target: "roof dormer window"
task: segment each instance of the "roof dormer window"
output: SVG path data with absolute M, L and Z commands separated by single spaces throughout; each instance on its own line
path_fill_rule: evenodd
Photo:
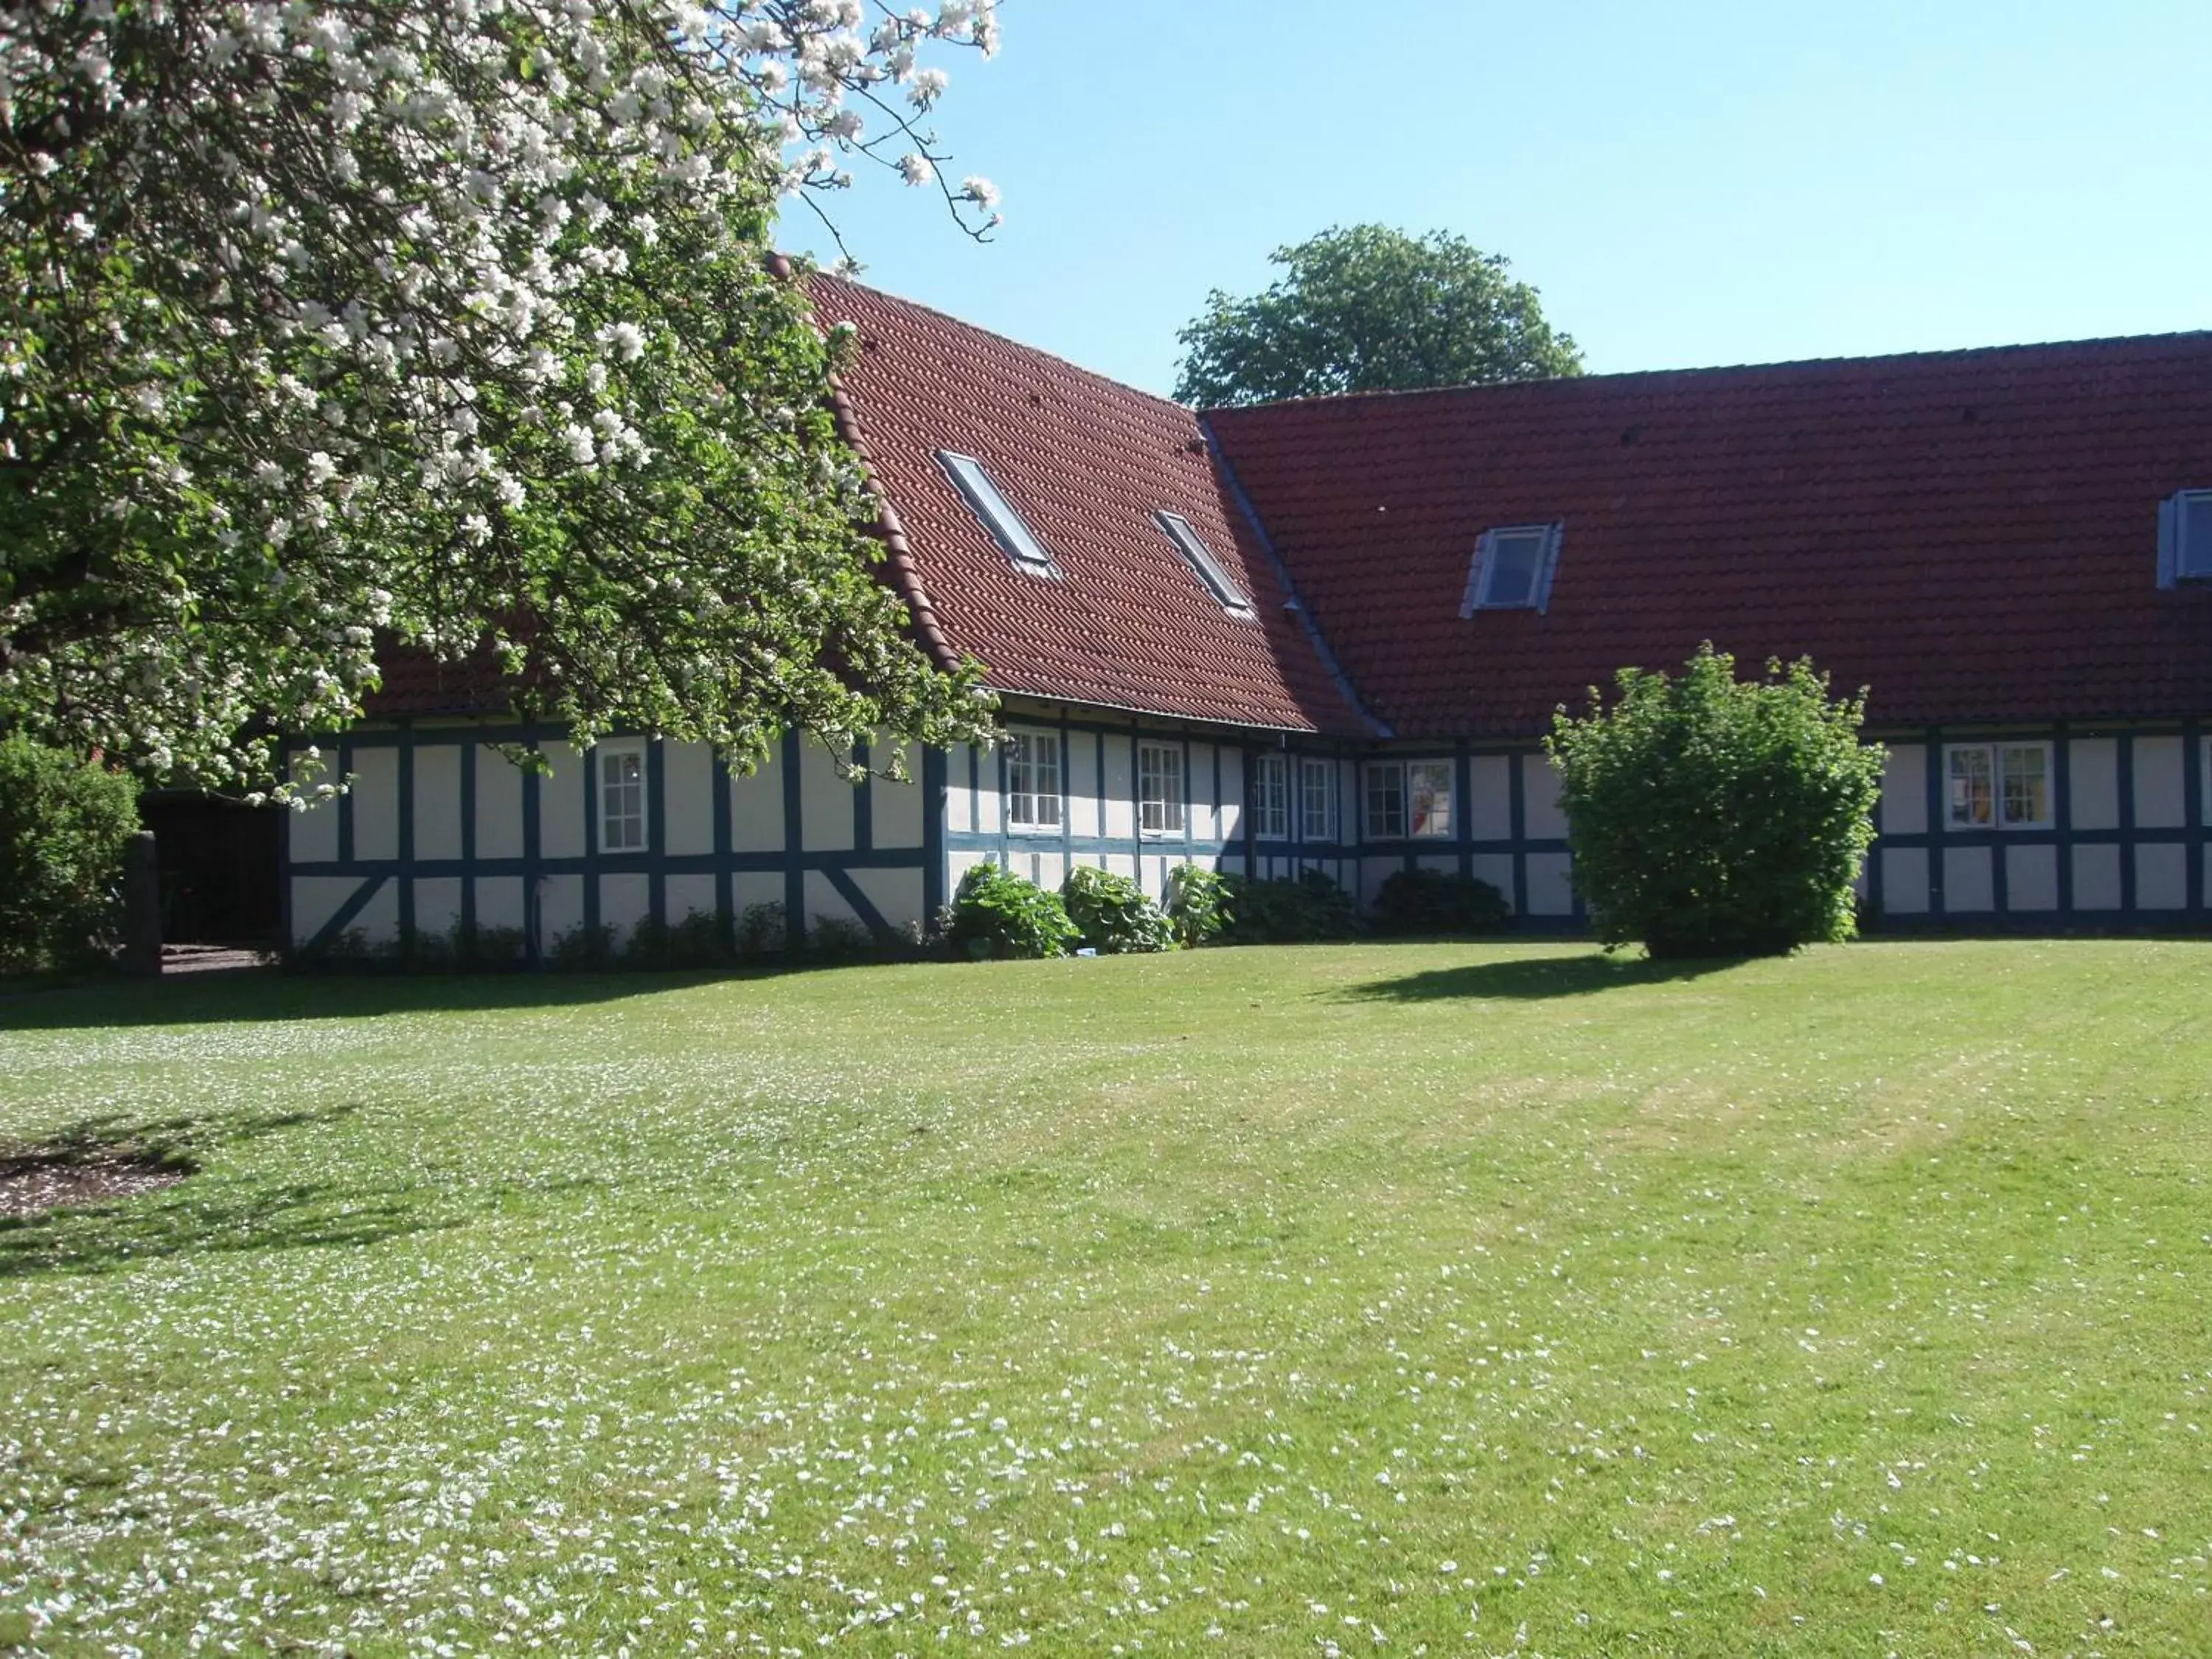
M 1037 575 L 1055 576 L 1059 574 L 1049 551 L 1040 542 L 975 459 L 956 452 L 939 450 L 937 458 L 955 485 L 1002 549 L 1020 568 Z
M 1178 514 L 1161 509 L 1154 514 L 1156 521 L 1224 610 L 1234 617 L 1248 618 L 1255 614 L 1251 601 L 1219 564 L 1188 520 Z
M 2170 588 L 2180 582 L 2212 581 L 2212 488 L 2181 490 L 2160 504 L 2159 555 L 2159 586 Z
M 1478 540 L 1459 614 L 1463 618 L 1486 609 L 1546 610 L 1563 526 L 1553 524 L 1498 527 L 1485 532 Z

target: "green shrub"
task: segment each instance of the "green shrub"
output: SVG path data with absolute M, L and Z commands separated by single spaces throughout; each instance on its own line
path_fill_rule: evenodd
M 994 865 L 984 864 L 971 867 L 963 878 L 945 916 L 943 931 L 954 951 L 979 959 L 993 957 L 1047 957 L 1066 954 L 1079 935 L 1059 897 Z
M 854 919 L 823 916 L 809 919 L 805 945 L 806 957 L 819 962 L 854 961 L 879 954 L 882 947 L 872 930 Z
M 1195 947 L 1212 941 L 1231 924 L 1230 878 L 1216 871 L 1188 863 L 1177 866 L 1171 875 L 1167 912 L 1182 944 Z
M 78 964 L 101 957 L 112 945 L 120 915 L 120 890 L 127 848 L 139 829 L 136 781 L 127 775 L 37 744 L 18 734 L 0 742 L 0 972 L 27 972 Z
M 1503 932 L 1510 921 L 1510 908 L 1504 895 L 1493 885 L 1479 878 L 1422 867 L 1396 872 L 1384 881 L 1377 895 L 1373 923 L 1376 932 L 1400 935 L 1454 935 Z
M 580 922 L 553 938 L 545 947 L 544 959 L 546 966 L 558 971 L 602 971 L 616 966 L 618 957 L 615 928 L 603 923 L 595 926 Z
M 1079 866 L 1070 872 L 1060 892 L 1067 916 L 1079 932 L 1081 945 L 1103 954 L 1153 953 L 1173 949 L 1177 942 L 1175 926 L 1134 879 L 1093 866 Z
M 749 905 L 736 921 L 733 941 L 735 949 L 741 959 L 755 959 L 783 953 L 788 949 L 789 933 L 787 909 L 783 903 L 773 901 Z
M 1293 880 L 1271 880 L 1231 876 L 1223 878 L 1231 920 L 1218 937 L 1225 944 L 1296 943 L 1347 939 L 1357 935 L 1361 927 L 1352 896 L 1323 872 L 1310 870 Z
M 694 970 L 728 965 L 736 955 L 717 915 L 693 908 L 680 921 L 672 924 L 656 915 L 648 915 L 637 921 L 624 945 L 621 958 L 625 967 L 653 970 Z
M 1777 955 L 1809 943 L 1847 939 L 1855 932 L 1853 883 L 1869 845 L 1885 752 L 1859 741 L 1865 697 L 1838 698 L 1808 661 L 1768 664 L 1764 678 L 1738 681 L 1733 658 L 1705 644 L 1679 677 L 1628 668 L 1618 675 L 1619 701 L 1608 710 L 1592 690 L 1592 713 L 1578 720 L 1561 710 L 1547 745 L 1560 769 L 1576 884 L 1607 948 L 1641 940 L 1654 957 Z

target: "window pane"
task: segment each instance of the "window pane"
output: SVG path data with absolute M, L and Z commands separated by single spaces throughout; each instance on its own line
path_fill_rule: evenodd
M 1955 827 L 1989 827 L 1993 821 L 1992 752 L 1987 747 L 1953 748 L 1949 757 L 1949 823 Z
M 1302 763 L 1302 837 L 1307 842 L 1334 842 L 1336 838 L 1335 806 L 1335 766 L 1331 762 L 1308 759 Z
M 1060 739 L 1055 733 L 1015 733 L 1007 738 L 1008 823 L 1025 828 L 1057 828 L 1061 821 Z
M 1234 614 L 1247 616 L 1252 611 L 1249 600 L 1216 560 L 1193 526 L 1182 515 L 1162 511 L 1155 518 L 1219 603 Z
M 2043 744 L 2007 745 L 2002 752 L 2003 820 L 2008 825 L 2038 825 L 2049 822 L 2049 750 Z
M 1288 763 L 1281 754 L 1261 754 L 1258 758 L 1255 774 L 1255 829 L 1256 836 L 1268 839 L 1286 839 L 1288 836 Z
M 1449 763 L 1416 763 L 1408 766 L 1408 775 L 1412 834 L 1416 836 L 1449 836 L 1451 833 L 1452 769 Z
M 1182 749 L 1177 745 L 1139 744 L 1139 819 L 1141 830 L 1156 834 L 1181 834 L 1184 824 Z
M 975 459 L 951 452 L 939 452 L 939 460 L 1006 552 L 1024 565 L 1049 569 L 1051 556 Z
M 1534 588 L 1544 543 L 1543 532 L 1526 532 L 1497 535 L 1492 540 L 1487 580 L 1481 603 L 1484 607 L 1524 607 L 1533 603 Z
M 1370 838 L 1382 840 L 1403 838 L 1405 832 L 1405 776 L 1403 766 L 1394 764 L 1376 764 L 1367 769 L 1367 832 Z
M 2197 490 L 2182 493 L 2179 501 L 2180 536 L 2179 569 L 2181 575 L 2194 577 L 2212 576 L 2212 491 Z

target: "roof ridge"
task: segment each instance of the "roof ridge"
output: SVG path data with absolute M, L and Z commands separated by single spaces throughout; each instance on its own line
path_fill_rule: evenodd
M 817 270 L 815 279 L 836 283 L 947 323 L 963 331 L 998 342 L 1026 356 L 1043 360 L 1084 378 L 1180 414 L 1195 424 L 1200 411 L 1188 405 L 1139 387 L 1047 349 L 1021 341 L 941 309 L 872 285 Z
M 1887 365 L 1929 365 L 1945 362 L 2039 354 L 2064 354 L 2190 342 L 2212 346 L 2212 330 L 2177 330 L 2148 334 L 2103 336 L 2067 340 L 2013 343 L 1869 355 L 1786 359 L 1778 361 L 1625 370 L 1602 374 L 1544 377 L 1419 388 L 1363 390 L 1245 404 L 1210 406 L 1197 411 L 1204 420 L 1223 415 L 1236 417 L 1255 411 L 1327 404 L 1455 397 L 1481 397 L 1535 387 L 1615 386 L 1629 381 L 1782 375 L 1796 371 L 1875 368 Z

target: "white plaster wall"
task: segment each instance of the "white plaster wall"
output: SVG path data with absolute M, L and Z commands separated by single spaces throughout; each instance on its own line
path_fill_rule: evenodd
M 1990 849 L 1985 847 L 1961 848 L 1947 847 L 1942 850 L 1943 895 L 1946 915 L 1990 911 L 1994 906 L 1993 867 Z
M 1559 776 L 1545 755 L 1528 754 L 1520 757 L 1524 794 L 1524 828 L 1527 839 L 1564 839 L 1568 832 L 1565 817 L 1559 805 Z M 1530 903 L 1531 914 L 1554 914 L 1538 910 L 1532 886 Z
M 975 787 L 973 796 L 974 823 L 977 833 L 997 834 L 1002 829 L 1004 753 L 997 748 L 981 748 L 977 751 Z
M 604 875 L 599 878 L 599 922 L 613 930 L 618 941 L 627 939 L 650 910 L 650 878 L 641 872 Z
M 847 850 L 853 847 L 857 786 L 839 775 L 830 752 L 811 742 L 802 744 L 800 765 L 801 830 L 806 851 Z
M 1218 836 L 1225 842 L 1237 842 L 1245 835 L 1244 787 L 1248 760 L 1247 752 L 1240 748 L 1223 746 L 1220 757 L 1220 773 Z M 1291 775 L 1290 812 L 1294 825 L 1297 811 L 1295 781 L 1295 766 L 1286 768 Z
M 904 930 L 924 922 L 922 873 L 918 870 L 884 869 L 855 869 L 850 877 L 893 930 Z
M 390 747 L 356 749 L 353 759 L 354 785 L 351 792 L 353 820 L 353 851 L 357 860 L 392 860 L 398 856 L 398 750 Z
M 784 849 L 785 834 L 783 769 L 781 744 L 776 744 L 758 771 L 750 775 L 731 773 L 732 848 L 740 852 L 779 852 Z
M 329 801 L 308 810 L 291 811 L 289 823 L 289 859 L 295 864 L 334 861 L 337 857 L 339 808 L 335 801 Z M 303 757 L 294 757 L 291 774 L 295 782 L 310 781 L 312 768 Z M 327 768 L 319 775 L 321 782 L 335 781 Z
M 1218 867 L 1223 873 L 1241 876 L 1246 872 L 1246 860 L 1242 854 L 1224 853 L 1218 860 Z
M 543 752 L 552 770 L 538 777 L 539 848 L 541 855 L 549 858 L 580 858 L 586 851 L 583 784 L 587 757 L 565 741 L 554 741 L 543 745 Z M 562 929 L 548 927 L 544 936 L 549 942 Z M 577 920 L 581 914 L 580 898 Z
M 2137 910 L 2163 911 L 2186 908 L 2186 848 L 2178 843 L 2137 845 L 2134 849 L 2136 872 L 2135 903 Z
M 1879 803 L 1878 830 L 1887 834 L 1924 834 L 1929 830 L 1925 744 L 1907 744 L 1891 746 L 1885 766 Z
M 858 923 L 860 920 L 850 906 L 831 884 L 823 872 L 810 870 L 805 875 L 804 902 L 808 923 L 832 920 Z
M 2185 822 L 2185 788 L 2182 738 L 2177 735 L 2145 735 L 2134 739 L 2132 764 L 2135 826 L 2139 829 L 2168 829 L 2182 827 Z
M 2072 895 L 2074 909 L 2087 911 L 2107 911 L 2118 909 L 2121 903 L 2120 849 L 2117 844 L 2094 844 L 2072 847 Z
M 1179 859 L 1175 855 L 1146 854 L 1141 856 L 1141 873 L 1139 879 L 1146 893 L 1157 902 L 1164 902 L 1166 896 L 1169 869 Z
M 1885 848 L 1878 850 L 1882 861 L 1884 912 L 1899 915 L 1926 914 L 1930 907 L 1929 854 L 1924 848 Z
M 1079 732 L 1067 733 L 1063 755 L 1064 776 L 1069 832 L 1077 837 L 1093 837 L 1101 834 L 1102 810 L 1099 797 L 1099 738 L 1097 733 Z
M 1473 838 L 1478 841 L 1509 841 L 1511 837 L 1510 814 L 1510 773 L 1513 759 L 1501 756 L 1477 756 L 1469 762 L 1469 800 L 1467 805 L 1468 821 Z
M 2118 825 L 2118 743 L 2112 738 L 2073 738 L 2069 745 L 2070 824 L 2075 830 L 2116 829 Z
M 307 944 L 360 885 L 359 878 L 295 876 L 290 884 L 292 940 L 295 946 Z
M 1115 840 L 1133 840 L 1136 836 L 1134 797 L 1133 750 L 1132 738 L 1123 734 L 1103 734 L 1103 769 L 1102 798 L 1104 817 L 1103 836 Z
M 458 744 L 419 745 L 414 751 L 413 809 L 413 854 L 416 860 L 457 860 L 463 856 L 460 802 L 461 750 Z
M 1420 868 L 1447 874 L 1457 874 L 1458 860 L 1456 854 L 1427 854 L 1417 857 L 1416 863 Z
M 946 890 L 948 902 L 968 871 L 979 865 L 994 862 L 988 854 L 976 851 L 954 851 L 948 855 L 947 863 L 948 884 Z
M 525 884 L 523 878 L 502 876 L 475 878 L 475 901 L 477 921 L 479 928 L 524 928 L 526 920 L 524 902 Z
M 2014 912 L 2041 912 L 2055 910 L 2058 905 L 2057 848 L 2051 844 L 2009 845 L 2005 849 L 2008 910 Z
M 666 854 L 672 856 L 707 855 L 714 851 L 714 758 L 711 745 L 696 742 L 663 742 L 662 748 L 664 808 L 663 845 Z
M 538 906 L 540 945 L 548 950 L 561 936 L 580 925 L 583 918 L 583 878 L 576 874 L 550 875 L 538 878 Z
M 716 910 L 716 880 L 711 873 L 675 873 L 665 876 L 664 888 L 664 919 L 672 925 L 680 923 L 694 912 L 712 917 Z
M 1194 841 L 1218 840 L 1215 795 L 1216 745 L 1193 742 L 1187 746 L 1186 771 L 1188 800 L 1188 834 Z
M 969 831 L 973 824 L 973 803 L 969 783 L 972 749 L 968 744 L 955 744 L 947 753 L 947 768 L 946 823 L 948 830 L 963 833 Z
M 1565 853 L 1538 853 L 1527 855 L 1528 909 L 1530 915 L 1559 917 L 1571 915 L 1573 910 L 1573 891 L 1571 880 L 1571 856 Z
M 443 935 L 450 933 L 459 923 L 462 903 L 462 879 L 457 877 L 417 878 L 414 884 L 415 927 L 418 934 Z
M 1139 879 L 1138 861 L 1133 854 L 1115 853 L 1106 855 L 1103 866 L 1114 873 L 1133 879 Z
M 523 773 L 490 746 L 479 744 L 477 750 L 474 781 L 475 805 L 475 854 L 477 859 L 520 858 L 524 853 L 523 812 Z
M 387 879 L 380 885 L 374 896 L 349 927 L 361 932 L 364 938 L 372 944 L 388 942 L 396 939 L 398 933 L 398 884 L 396 879 Z
M 1505 900 L 1510 911 L 1513 899 L 1513 857 L 1508 854 L 1475 854 L 1470 860 L 1471 875 L 1494 886 Z
M 1403 868 L 1403 858 L 1395 855 L 1367 857 L 1359 860 L 1358 899 L 1363 907 L 1370 907 L 1377 902 L 1382 884 L 1392 875 Z
M 910 781 L 902 784 L 877 778 L 871 783 L 871 834 L 874 846 L 882 848 L 918 848 L 923 845 L 926 805 L 921 751 L 918 744 L 904 744 L 902 753 Z

